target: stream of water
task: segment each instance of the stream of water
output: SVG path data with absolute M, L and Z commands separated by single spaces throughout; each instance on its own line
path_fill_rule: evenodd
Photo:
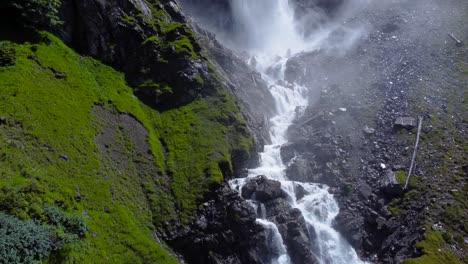
M 263 175 L 270 179 L 281 182 L 282 189 L 289 195 L 288 200 L 293 208 L 297 208 L 302 212 L 309 229 L 313 229 L 317 236 L 312 242 L 311 248 L 321 264 L 356 264 L 363 263 L 358 257 L 355 251 L 339 233 L 332 228 L 332 222 L 339 212 L 338 206 L 332 195 L 328 191 L 328 187 L 322 184 L 293 182 L 288 180 L 285 171 L 286 167 L 283 163 L 280 154 L 280 147 L 287 142 L 286 132 L 296 115 L 307 106 L 307 89 L 299 85 L 286 83 L 284 79 L 285 64 L 290 57 L 299 52 L 310 49 L 312 45 L 301 37 L 295 28 L 293 12 L 287 0 L 232 0 L 233 12 L 237 20 L 244 24 L 250 52 L 255 61 L 256 69 L 268 83 L 276 104 L 276 114 L 270 121 L 270 127 L 271 144 L 265 146 L 261 154 L 260 166 L 250 170 L 247 178 L 234 179 L 229 183 L 233 189 L 240 190 L 248 178 Z M 279 256 L 271 262 L 281 264 L 287 264 L 291 262 L 281 236 L 276 225 L 267 219 L 264 214 L 259 213 L 257 222 L 274 234 L 269 245 Z M 294 190 L 296 185 L 300 185 L 309 193 L 298 201 Z M 268 70 L 273 68 L 278 69 L 274 75 Z

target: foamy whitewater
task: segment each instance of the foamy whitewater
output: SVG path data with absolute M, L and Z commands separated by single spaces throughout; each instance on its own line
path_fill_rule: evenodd
M 316 44 L 316 40 L 305 41 L 295 30 L 293 11 L 286 0 L 232 0 L 233 12 L 237 19 L 245 24 L 246 31 L 248 41 L 249 51 L 256 62 L 256 69 L 269 84 L 271 92 L 275 100 L 277 115 L 270 119 L 270 128 L 271 144 L 265 146 L 264 152 L 260 154 L 261 159 L 259 168 L 249 170 L 248 178 L 263 175 L 270 179 L 281 182 L 282 189 L 289 195 L 288 200 L 293 208 L 297 208 L 301 211 L 309 228 L 313 229 L 317 235 L 317 239 L 312 242 L 315 250 L 313 252 L 322 264 L 355 264 L 362 263 L 354 250 L 341 235 L 332 228 L 332 222 L 339 212 L 338 206 L 332 195 L 328 191 L 328 187 L 321 184 L 292 182 L 288 180 L 285 173 L 286 166 L 282 162 L 280 154 L 280 146 L 287 142 L 286 131 L 291 124 L 296 114 L 307 106 L 307 88 L 296 84 L 285 84 L 284 77 L 285 64 L 288 58 L 301 51 L 310 51 Z M 290 263 L 290 258 L 277 227 L 274 223 L 265 219 L 264 213 L 259 213 L 257 222 L 274 234 L 269 246 L 278 257 L 272 263 L 285 264 Z M 246 177 L 230 181 L 231 188 L 239 191 L 246 182 Z M 295 190 L 295 185 L 300 185 L 310 194 L 297 201 Z M 280 73 L 274 76 L 267 75 L 267 69 L 272 66 L 281 68 Z M 265 210 L 256 210 L 262 212 Z

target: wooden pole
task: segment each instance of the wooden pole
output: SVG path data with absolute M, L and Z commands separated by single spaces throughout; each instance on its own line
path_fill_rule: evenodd
M 423 118 L 421 115 L 419 118 L 417 135 L 413 153 L 410 166 L 407 177 L 406 182 L 404 188 L 406 190 L 408 186 L 414 167 L 415 160 L 419 142 L 421 132 L 422 128 Z
M 457 38 L 455 36 L 453 33 L 448 33 L 449 36 L 455 41 L 458 46 L 462 46 L 463 44 L 463 42 Z

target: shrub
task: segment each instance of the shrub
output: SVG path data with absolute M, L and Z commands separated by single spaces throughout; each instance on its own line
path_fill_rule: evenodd
M 54 206 L 47 206 L 44 208 L 44 212 L 49 219 L 50 223 L 56 226 L 60 226 L 64 227 L 66 233 L 70 233 L 83 237 L 88 230 L 88 227 L 81 216 L 77 215 L 69 214 L 66 213 L 58 207 Z
M 2 41 L 4 42 L 0 42 L 0 66 L 12 66 L 15 64 L 16 58 L 16 52 L 13 44 L 7 41 Z
M 62 24 L 58 16 L 59 9 L 61 5 L 61 0 L 13 0 L 6 4 L 0 4 L 0 7 L 4 6 L 16 8 L 20 12 L 21 16 L 21 21 L 25 27 L 29 27 L 42 29 Z
M 56 238 L 53 232 L 49 228 L 31 220 L 22 221 L 14 217 L 1 213 L 0 214 L 0 263 L 31 263 L 48 257 L 51 251 L 55 249 L 56 242 Z

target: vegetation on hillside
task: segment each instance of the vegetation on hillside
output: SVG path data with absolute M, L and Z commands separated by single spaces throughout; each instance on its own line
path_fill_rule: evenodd
M 155 235 L 170 223 L 180 221 L 187 224 L 197 207 L 197 203 L 210 187 L 221 182 L 224 176 L 232 172 L 231 153 L 238 151 L 249 152 L 253 142 L 232 96 L 219 89 L 215 96 L 197 99 L 191 104 L 163 112 L 158 112 L 140 102 L 126 84 L 123 75 L 93 59 L 81 57 L 50 34 L 41 33 L 42 42 L 20 44 L 0 41 L 0 124 L 0 210 L 6 214 L 1 216 L 15 227 L 11 229 L 18 236 L 27 228 L 40 232 L 41 236 L 52 241 L 59 237 L 59 243 L 46 244 L 39 252 L 31 252 L 31 257 L 37 260 L 48 256 L 49 261 L 92 263 L 173 263 L 177 262 L 156 242 Z M 148 138 L 140 140 L 150 146 L 152 160 L 143 160 L 135 154 L 136 144 L 128 134 L 120 132 L 123 125 L 117 124 L 114 129 L 118 135 L 109 149 L 116 145 L 131 162 L 122 172 L 120 164 L 109 158 L 97 147 L 96 138 L 103 126 L 92 111 L 96 104 L 114 115 L 127 114 L 141 123 L 148 133 Z M 31 245 L 26 243 L 21 250 L 25 250 Z M 151 162 L 146 168 L 140 164 Z

